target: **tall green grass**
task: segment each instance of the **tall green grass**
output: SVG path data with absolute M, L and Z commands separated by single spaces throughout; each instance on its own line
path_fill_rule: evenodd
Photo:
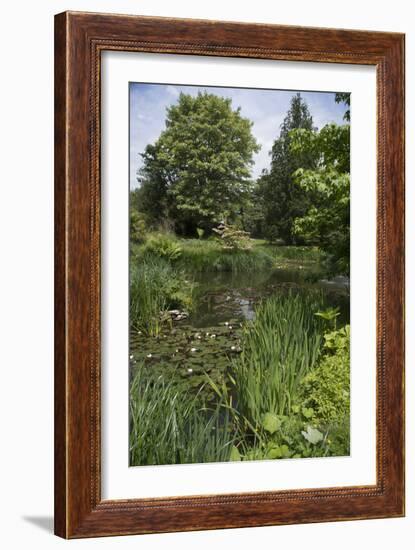
M 232 433 L 229 410 L 219 402 L 213 405 L 206 405 L 200 394 L 194 394 L 175 381 L 174 376 L 153 376 L 144 365 L 139 365 L 136 369 L 130 388 L 130 466 L 142 465 L 175 464 L 229 461 L 234 440 Z
M 167 313 L 168 309 L 180 307 L 188 309 L 192 307 L 193 286 L 192 282 L 186 278 L 185 274 L 165 259 L 154 256 L 134 260 L 131 264 L 130 275 L 130 324 L 132 329 L 142 332 L 151 336 L 158 336 L 164 324 L 168 323 L 170 319 Z
M 261 426 L 265 414 L 286 415 L 290 414 L 292 405 L 298 393 L 300 381 L 318 361 L 322 344 L 322 322 L 313 314 L 322 308 L 322 297 L 320 293 L 312 294 L 295 293 L 290 292 L 284 295 L 275 296 L 262 302 L 257 308 L 255 320 L 247 324 L 244 330 L 242 341 L 242 351 L 239 357 L 232 361 L 232 378 L 237 409 L 251 427 Z
M 231 272 L 235 273 L 268 269 L 276 266 L 283 260 L 294 260 L 307 263 L 320 261 L 320 254 L 316 247 L 281 246 L 268 245 L 263 241 L 252 240 L 253 244 L 251 249 L 230 250 L 224 249 L 219 240 L 213 238 L 209 239 L 181 239 L 170 233 L 153 233 L 148 235 L 145 243 L 140 246 L 133 245 L 133 258 L 141 259 L 164 258 L 176 266 L 191 272 Z
M 307 246 L 288 246 L 268 244 L 260 241 L 255 243 L 255 247 L 261 250 L 271 257 L 275 261 L 287 260 L 304 263 L 319 263 L 321 260 L 321 253 L 317 247 Z
M 195 272 L 231 272 L 235 273 L 242 272 L 267 269 L 272 267 L 274 263 L 272 257 L 262 250 L 258 249 L 244 250 L 224 250 L 220 243 L 214 240 L 181 240 L 182 253 L 177 263 L 185 269 Z

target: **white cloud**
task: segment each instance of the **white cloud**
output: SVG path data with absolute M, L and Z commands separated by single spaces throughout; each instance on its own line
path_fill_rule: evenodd
M 258 177 L 264 168 L 268 168 L 270 163 L 269 152 L 275 139 L 279 136 L 280 127 L 289 108 L 291 98 L 297 92 L 291 91 L 233 88 L 205 87 L 157 84 L 134 84 L 131 89 L 131 121 L 130 182 L 132 187 L 137 187 L 136 176 L 137 169 L 142 165 L 142 160 L 139 154 L 143 152 L 147 144 L 154 143 L 165 126 L 166 109 L 176 101 L 182 91 L 195 96 L 200 91 L 206 91 L 231 99 L 233 108 L 241 107 L 241 116 L 248 118 L 253 122 L 252 131 L 256 139 L 261 146 L 261 150 L 253 156 L 255 163 L 252 167 L 252 177 Z M 302 96 L 308 103 L 315 125 L 320 128 L 331 121 L 341 123 L 344 109 L 341 105 L 335 104 L 333 94 L 313 92 L 302 92 Z

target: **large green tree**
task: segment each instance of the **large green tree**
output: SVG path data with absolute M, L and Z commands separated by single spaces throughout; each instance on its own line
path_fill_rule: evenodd
M 308 130 L 295 130 L 291 132 L 291 147 L 294 154 L 314 154 L 318 156 L 318 163 L 315 169 L 298 169 L 294 175 L 294 180 L 297 185 L 309 198 L 309 206 L 304 215 L 297 217 L 294 222 L 294 232 L 308 242 L 319 246 L 326 256 L 328 272 L 331 275 L 343 274 L 348 276 L 350 267 L 350 128 L 348 124 L 342 125 L 329 124 L 322 128 L 320 132 L 312 132 Z
M 263 172 L 258 182 L 259 192 L 264 208 L 265 234 L 271 240 L 278 238 L 283 240 L 287 244 L 293 244 L 300 237 L 293 232 L 293 223 L 295 218 L 304 214 L 307 208 L 307 194 L 302 188 L 294 183 L 293 174 L 298 168 L 314 168 L 316 161 L 315 152 L 311 150 L 292 150 L 291 145 L 291 131 L 295 129 L 303 129 L 313 133 L 313 120 L 306 103 L 299 92 L 291 98 L 290 108 L 280 128 L 279 137 L 275 140 L 270 153 L 271 157 L 270 169 Z
M 232 109 L 231 100 L 208 93 L 200 93 L 195 97 L 181 93 L 177 103 L 167 108 L 166 127 L 154 144 L 148 145 L 143 155 L 144 164 L 139 176 L 140 189 L 137 193 L 139 208 L 152 218 L 153 223 L 168 219 L 174 226 L 175 231 L 186 236 L 194 236 L 198 227 L 208 232 L 221 220 L 232 220 L 240 211 L 252 188 L 250 175 L 254 152 L 258 151 L 259 147 L 251 131 L 252 122 L 241 116 L 240 109 Z

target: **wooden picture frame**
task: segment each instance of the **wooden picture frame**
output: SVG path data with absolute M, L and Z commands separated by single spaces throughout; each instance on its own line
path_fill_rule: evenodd
M 90 537 L 360 519 L 404 516 L 404 34 L 328 29 L 101 14 L 66 12 L 55 17 L 55 534 L 65 538 Z M 365 65 L 375 66 L 377 74 L 377 414 L 376 446 L 377 480 L 374 486 L 339 487 L 222 495 L 101 501 L 101 481 L 100 420 L 101 416 L 100 353 L 100 61 L 103 50 L 168 53 Z

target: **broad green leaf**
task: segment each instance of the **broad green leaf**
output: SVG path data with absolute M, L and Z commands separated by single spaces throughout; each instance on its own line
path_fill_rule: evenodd
M 286 458 L 290 456 L 290 452 L 288 446 L 284 444 L 285 445 L 275 446 L 269 449 L 266 456 L 270 459 Z
M 302 413 L 305 418 L 309 419 L 313 417 L 314 415 L 314 410 L 311 408 L 303 407 L 302 409 Z
M 282 455 L 281 450 L 279 446 L 275 446 L 277 447 L 272 447 L 267 453 L 267 458 L 272 459 L 282 458 L 281 457 Z
M 241 459 L 241 455 L 237 447 L 233 445 L 230 456 L 230 461 L 240 461 Z
M 303 431 L 301 432 L 305 439 L 314 445 L 321 441 L 323 438 L 323 434 L 318 430 L 309 426 L 308 425 L 307 432 Z
M 279 429 L 281 425 L 281 421 L 280 419 L 276 414 L 268 412 L 264 416 L 262 424 L 263 428 L 267 431 L 272 435 L 274 433 Z

